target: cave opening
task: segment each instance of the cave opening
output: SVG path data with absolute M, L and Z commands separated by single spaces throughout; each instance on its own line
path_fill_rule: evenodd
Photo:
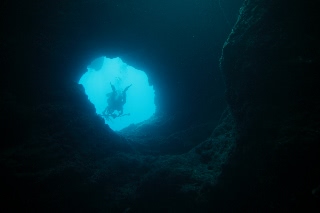
M 149 119 L 156 112 L 156 107 L 154 102 L 155 94 L 153 86 L 149 84 L 148 77 L 144 71 L 138 70 L 122 61 L 122 59 L 118 57 L 114 58 L 108 58 L 104 56 L 94 60 L 87 66 L 87 70 L 81 77 L 78 83 L 83 85 L 89 100 L 95 107 L 97 114 L 102 117 L 112 130 L 119 131 L 128 126 L 142 122 Z

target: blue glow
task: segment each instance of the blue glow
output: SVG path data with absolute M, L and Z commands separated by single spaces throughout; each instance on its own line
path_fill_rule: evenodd
M 96 109 L 96 113 L 105 118 L 105 123 L 109 125 L 111 129 L 118 131 L 132 124 L 141 122 L 150 118 L 154 113 L 156 108 L 154 102 L 154 87 L 149 85 L 147 75 L 143 72 L 132 67 L 123 62 L 119 57 L 111 59 L 109 58 L 103 57 L 95 60 L 88 66 L 87 71 L 78 82 L 84 86 L 84 88 L 89 100 L 93 103 Z M 126 101 L 123 107 L 123 114 L 118 110 L 110 109 L 112 105 L 110 98 L 114 93 L 111 86 L 112 84 L 118 93 L 119 94 L 123 94 L 123 92 L 128 86 L 133 85 L 126 90 Z M 104 110 L 105 112 L 104 117 L 103 115 Z

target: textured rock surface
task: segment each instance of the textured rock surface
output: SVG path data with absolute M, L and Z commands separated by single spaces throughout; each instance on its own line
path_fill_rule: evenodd
M 236 122 L 239 135 L 237 153 L 225 173 L 226 177 L 233 176 L 233 181 L 226 181 L 227 187 L 233 188 L 234 203 L 238 204 L 238 208 L 254 211 L 260 208 L 267 209 L 267 211 L 288 211 L 309 209 L 315 206 L 318 201 L 311 194 L 312 189 L 317 186 L 320 179 L 319 170 L 316 165 L 320 163 L 319 152 L 320 148 L 319 115 L 320 100 L 319 95 L 319 64 L 320 48 L 318 40 L 319 26 L 314 21 L 317 14 L 314 3 L 310 1 L 257 1 L 246 1 L 240 12 L 239 18 L 223 48 L 223 54 L 221 58 L 221 67 L 225 77 L 227 100 Z M 242 192 L 249 190 L 248 194 Z
M 320 209 L 318 195 L 320 154 L 319 141 L 319 41 L 316 7 L 312 1 L 282 1 L 245 0 L 237 22 L 227 40 L 228 35 L 240 1 L 191 1 L 182 0 L 154 3 L 143 1 L 84 1 L 37 1 L 27 2 L 1 1 L 1 23 L 6 30 L 1 36 L 1 53 L 0 64 L 5 72 L 1 72 L 1 108 L 2 134 L 0 156 L 2 209 L 12 211 L 21 207 L 36 212 L 252 212 L 308 211 L 309 208 Z M 120 56 L 131 65 L 146 70 L 157 92 L 158 114 L 151 120 L 142 124 L 134 125 L 121 134 L 113 133 L 95 113 L 81 87 L 75 83 L 93 58 L 100 55 Z M 225 40 L 220 64 L 225 83 L 226 101 L 218 66 L 222 45 Z M 191 4 L 194 13 L 182 15 L 178 11 L 185 11 Z M 227 102 L 229 107 L 222 114 Z

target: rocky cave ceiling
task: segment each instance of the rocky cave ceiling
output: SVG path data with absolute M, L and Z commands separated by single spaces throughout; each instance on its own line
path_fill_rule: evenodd
M 160 110 L 172 112 L 185 111 L 191 112 L 206 106 L 205 102 L 212 98 L 220 114 L 224 100 L 223 95 L 224 87 L 218 65 L 222 46 L 236 19 L 242 0 L 227 1 L 206 1 L 202 2 L 194 1 L 156 2 L 136 1 L 132 2 L 124 1 L 76 1 L 58 2 L 36 1 L 16 4 L 4 4 L 9 8 L 2 13 L 2 17 L 13 17 L 9 22 L 5 22 L 7 31 L 4 36 L 2 48 L 9 53 L 4 63 L 16 71 L 7 75 L 3 81 L 3 85 L 19 92 L 31 93 L 39 88 L 54 90 L 58 87 L 78 80 L 85 71 L 87 66 L 93 59 L 104 55 L 108 57 L 120 57 L 132 66 L 147 72 L 151 84 L 155 86 L 157 93 L 157 105 Z M 31 95 L 25 94 L 28 98 L 33 99 Z M 10 10 L 10 14 L 5 13 Z

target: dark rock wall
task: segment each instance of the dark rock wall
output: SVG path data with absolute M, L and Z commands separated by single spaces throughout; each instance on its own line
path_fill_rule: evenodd
M 252 211 L 263 208 L 267 211 L 302 211 L 315 207 L 319 201 L 312 194 L 312 190 L 319 185 L 320 176 L 318 166 L 320 162 L 319 154 L 320 146 L 319 119 L 320 93 L 319 80 L 319 64 L 320 48 L 318 40 L 319 34 L 319 26 L 315 20 L 318 15 L 315 9 L 315 3 L 311 1 L 278 1 L 248 0 L 240 10 L 240 15 L 238 20 L 223 48 L 223 53 L 221 59 L 221 67 L 226 84 L 226 92 L 227 100 L 237 125 L 238 135 L 236 153 L 225 171 L 222 181 L 225 185 L 225 189 L 232 193 L 234 208 L 244 209 Z M 232 181 L 227 179 L 232 177 Z
M 229 103 L 242 131 L 246 131 L 251 128 L 255 128 L 257 124 L 266 126 L 263 128 L 271 128 L 290 114 L 294 114 L 303 110 L 313 111 L 319 106 L 317 95 L 319 91 L 318 83 L 319 75 L 317 71 L 319 55 L 319 44 L 316 40 L 318 28 L 316 24 L 312 24 L 314 19 L 312 11 L 313 3 L 295 1 L 290 3 L 285 1 L 264 3 L 263 1 L 247 1 L 246 6 L 242 8 L 240 17 L 237 23 L 225 44 L 221 61 L 221 65 L 225 78 L 227 93 L 228 104 Z
M 305 212 L 310 208 L 319 208 L 319 128 L 319 49 L 316 5 L 314 1 L 281 1 L 245 0 L 237 22 L 229 36 L 239 6 L 242 1 L 190 1 L 165 1 L 161 2 L 96 0 L 98 1 L 39 1 L 25 2 L 1 1 L 1 24 L 6 31 L 1 34 L 1 118 L 3 123 L 1 145 L 1 195 L 4 202 L 3 209 L 24 207 L 31 210 L 45 212 L 263 212 L 300 210 Z M 75 84 L 91 60 L 102 55 L 112 57 L 119 56 L 131 65 L 146 71 L 157 92 L 157 105 L 162 114 L 153 120 L 129 129 L 121 136 L 111 131 L 95 113 L 92 105 L 88 103 L 82 87 Z M 223 93 L 225 89 L 228 108 L 219 118 L 226 105 Z M 190 6 L 194 9 L 192 15 L 185 13 Z M 224 82 L 220 75 L 219 60 L 223 48 L 220 64 Z

